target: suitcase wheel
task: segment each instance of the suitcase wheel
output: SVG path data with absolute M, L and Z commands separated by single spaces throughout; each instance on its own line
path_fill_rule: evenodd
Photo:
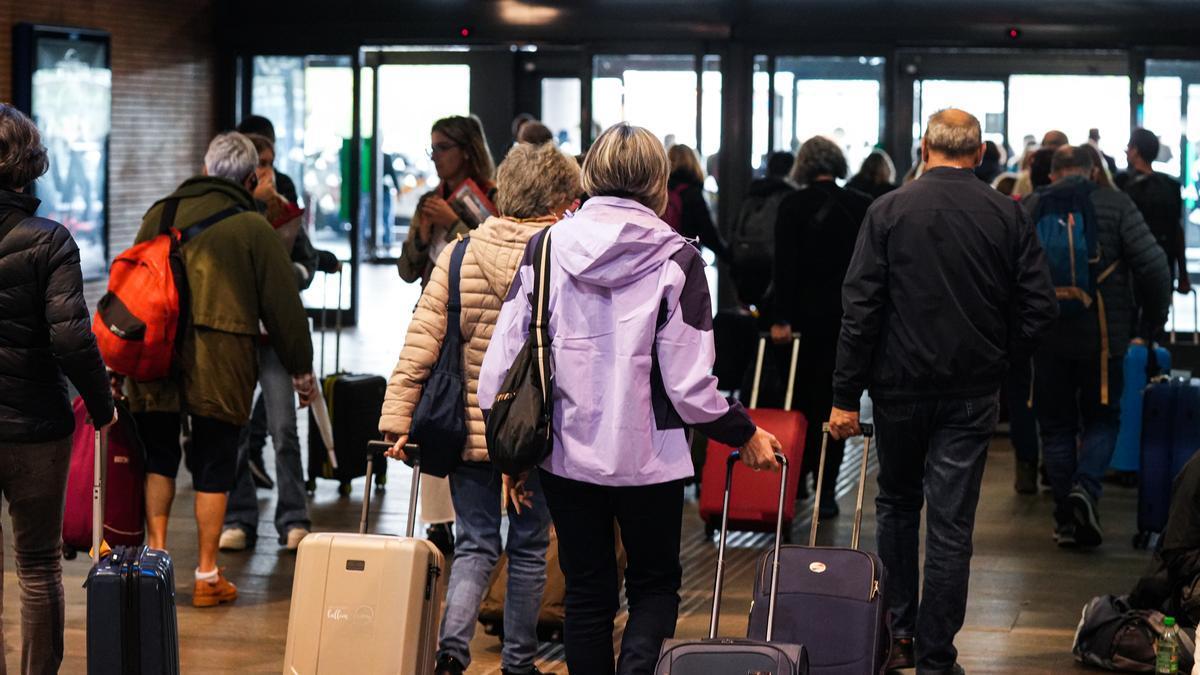
M 309 478 L 305 483 L 305 488 L 307 492 L 311 495 L 315 492 L 317 485 L 315 478 Z
M 339 482 L 338 491 L 339 496 L 346 497 L 350 496 L 352 493 L 352 486 L 349 481 L 345 481 L 340 483 Z
M 706 522 L 704 530 L 704 541 L 711 542 L 718 531 L 717 527 L 710 523 Z
M 1140 531 L 1134 535 L 1132 543 L 1134 548 L 1140 550 L 1153 550 L 1157 548 L 1161 534 L 1147 531 Z
M 375 490 L 384 490 L 387 483 L 387 478 L 385 474 L 376 474 L 374 478 Z
M 485 622 L 481 622 L 484 630 L 484 633 L 490 636 L 502 637 L 503 632 L 501 623 L 494 621 L 487 621 Z
M 70 547 L 64 546 L 62 550 L 62 556 L 64 560 L 72 560 L 76 559 L 78 553 L 75 549 Z

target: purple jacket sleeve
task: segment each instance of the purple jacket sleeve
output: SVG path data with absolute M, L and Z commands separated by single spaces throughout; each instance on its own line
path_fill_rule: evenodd
M 492 406 L 510 367 L 527 339 L 531 310 L 527 289 L 532 286 L 532 266 L 523 262 L 513 281 L 508 295 L 503 305 L 481 367 L 478 383 L 477 396 L 479 407 L 486 417 Z M 527 253 L 526 260 L 532 260 L 531 254 Z
M 665 320 L 657 329 L 656 350 L 666 394 L 683 422 L 695 428 L 708 437 L 731 447 L 740 447 L 746 444 L 755 433 L 756 427 L 739 403 L 727 400 L 717 391 L 717 379 L 710 373 L 715 357 L 711 307 L 703 261 L 694 247 L 686 246 L 672 258 L 667 271 L 663 298 L 665 302 Z

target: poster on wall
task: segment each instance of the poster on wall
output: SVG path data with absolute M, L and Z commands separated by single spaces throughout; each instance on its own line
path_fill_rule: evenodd
M 70 230 L 80 250 L 82 272 L 85 280 L 103 278 L 108 260 L 108 141 L 111 128 L 112 77 L 108 33 L 88 30 L 19 24 L 14 30 L 14 103 L 31 117 L 38 126 L 50 160 L 49 171 L 31 186 L 31 191 L 41 202 L 37 215 L 60 222 Z

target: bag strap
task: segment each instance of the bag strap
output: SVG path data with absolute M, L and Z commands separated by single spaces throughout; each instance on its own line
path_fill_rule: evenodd
M 547 229 L 536 247 L 534 262 L 534 283 L 530 329 L 530 335 L 535 338 L 536 352 L 538 365 L 537 372 L 542 392 L 548 405 L 549 390 L 546 386 L 550 379 L 548 357 L 551 341 L 548 330 L 549 312 L 549 294 L 548 290 L 550 251 L 550 230 Z
M 447 326 L 449 330 L 451 315 L 456 320 L 461 310 L 461 296 L 460 292 L 461 272 L 466 250 L 470 240 L 469 236 L 465 238 L 460 237 L 453 251 L 449 266 L 448 295 L 446 306 L 448 318 Z M 454 324 L 458 324 L 457 319 Z
M 180 243 L 183 244 L 200 235 L 210 227 L 230 217 L 231 217 L 247 210 L 239 205 L 234 205 L 211 215 L 204 219 L 180 231 Z

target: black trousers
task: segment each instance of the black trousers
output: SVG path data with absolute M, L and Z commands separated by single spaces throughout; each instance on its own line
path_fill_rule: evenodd
M 566 583 L 564 641 L 568 669 L 572 675 L 652 675 L 663 640 L 674 636 L 682 574 L 679 556 L 684 480 L 645 486 L 608 487 L 567 479 L 542 470 L 541 483 L 558 537 L 560 564 Z M 612 645 L 615 616 L 619 608 L 618 568 L 616 559 L 614 521 L 619 525 L 621 540 L 626 552 L 625 588 L 630 613 L 615 670 Z

